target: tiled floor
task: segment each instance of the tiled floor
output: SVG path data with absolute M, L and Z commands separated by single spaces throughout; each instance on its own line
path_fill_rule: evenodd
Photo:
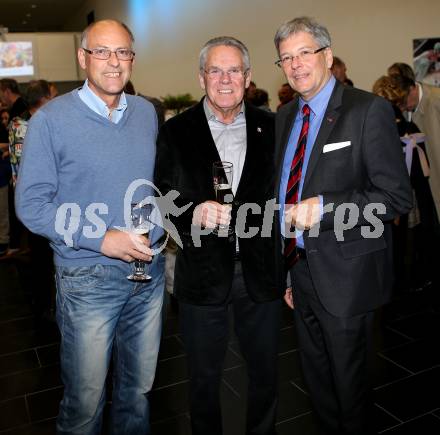
M 439 344 L 440 324 L 440 288 L 396 297 L 392 304 L 379 313 L 376 326 L 377 346 L 375 374 L 375 417 L 378 433 L 390 435 L 431 435 L 440 433 L 440 348 Z M 26 266 L 26 262 L 15 261 L 0 261 L 0 434 L 17 435 L 54 435 L 54 420 L 62 393 L 58 363 L 59 335 L 54 323 L 36 327 L 28 297 L 19 284 L 18 268 Z M 164 331 L 154 389 L 151 395 L 152 416 L 154 435 L 190 435 L 187 398 L 188 383 L 182 342 L 178 330 L 177 314 L 170 308 Z M 279 381 L 280 399 L 277 428 L 279 435 L 315 435 L 315 430 L 309 400 L 304 387 L 299 364 L 297 344 L 289 310 L 285 309 L 283 315 L 279 361 L 280 377 Z M 246 372 L 236 341 L 232 339 L 228 349 L 221 392 L 223 407 L 225 435 L 244 435 Z M 33 277 L 36 284 L 39 277 Z

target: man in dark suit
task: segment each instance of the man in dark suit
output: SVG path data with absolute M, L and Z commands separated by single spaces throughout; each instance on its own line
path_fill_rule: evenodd
M 248 49 L 233 37 L 218 37 L 207 42 L 200 53 L 199 81 L 206 94 L 200 103 L 166 122 L 159 133 L 155 179 L 162 194 L 175 190 L 181 194 L 174 202 L 180 206 L 193 203 L 187 211 L 173 220 L 183 244 L 178 248 L 175 269 L 174 292 L 179 301 L 182 332 L 188 359 L 190 378 L 190 407 L 193 435 L 222 435 L 222 424 L 219 395 L 222 367 L 228 343 L 228 308 L 232 309 L 235 321 L 234 329 L 247 365 L 249 381 L 246 434 L 274 435 L 277 397 L 277 356 L 282 288 L 282 273 L 275 261 L 273 240 L 269 237 L 262 237 L 260 232 L 251 238 L 248 232 L 263 225 L 263 210 L 267 201 L 273 198 L 274 178 L 274 115 L 242 102 L 251 78 Z M 214 189 L 212 168 L 215 161 L 233 162 L 232 207 L 217 203 Z M 211 230 L 219 224 L 229 224 L 233 227 L 236 220 L 235 233 L 215 235 Z M 196 237 L 197 230 L 210 233 Z M 247 214 L 246 227 L 242 229 L 243 218 Z M 247 207 L 249 203 L 255 204 L 251 213 Z
M 274 36 L 279 58 L 278 64 L 299 96 L 279 111 L 276 120 L 276 160 L 279 164 L 276 182 L 276 194 L 282 206 L 280 222 L 283 235 L 279 261 L 285 261 L 292 286 L 286 290 L 285 300 L 293 308 L 304 376 L 318 420 L 321 433 L 327 435 L 370 434 L 368 410 L 370 399 L 368 360 L 371 351 L 373 311 L 389 300 L 392 277 L 391 220 L 411 208 L 411 191 L 391 106 L 384 100 L 366 92 L 343 86 L 331 74 L 332 56 L 330 36 L 326 28 L 307 17 L 300 17 L 282 25 Z

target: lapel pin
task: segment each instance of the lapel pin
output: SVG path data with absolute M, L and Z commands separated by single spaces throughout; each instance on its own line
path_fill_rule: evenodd
M 262 131 L 261 127 L 257 127 L 257 132 L 261 133 Z
M 330 123 L 334 121 L 335 120 L 331 117 L 327 117 L 327 121 Z

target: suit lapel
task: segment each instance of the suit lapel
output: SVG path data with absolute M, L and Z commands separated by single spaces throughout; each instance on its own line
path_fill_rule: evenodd
M 211 133 L 204 109 L 203 102 L 203 98 L 193 109 L 195 114 L 189 118 L 192 121 L 187 125 L 195 142 L 196 148 L 210 165 L 211 171 L 213 162 L 221 160 L 216 146 Z
M 221 160 L 217 148 L 213 139 L 205 113 L 202 99 L 196 106 L 186 110 L 192 111 L 187 118 L 186 128 L 187 130 L 187 137 L 191 137 L 191 142 L 188 146 L 187 158 L 191 160 L 194 173 L 198 178 L 203 189 L 209 197 L 209 199 L 215 200 L 215 194 L 212 173 L 212 166 L 214 162 Z
M 287 147 L 290 136 L 296 116 L 298 111 L 299 103 L 299 98 L 296 98 L 294 102 L 292 103 L 292 107 L 286 115 L 286 119 L 283 122 L 284 128 L 282 133 L 281 142 L 281 150 L 280 154 L 283 160 Z
M 299 99 L 297 96 L 291 103 L 287 103 L 290 105 L 290 110 L 285 114 L 283 118 L 280 117 L 278 123 L 277 121 L 276 127 L 283 126 L 281 136 L 278 142 L 279 146 L 276 151 L 278 153 L 275 157 L 275 162 L 278 169 L 276 178 L 275 182 L 276 190 L 276 198 L 280 197 L 279 196 L 279 190 L 281 179 L 284 159 L 288 143 L 293 126 L 297 113 L 299 105 Z
M 342 102 L 342 97 L 344 86 L 337 81 L 331 96 L 323 119 L 310 156 L 304 181 L 303 192 L 304 193 L 311 178 L 321 155 L 325 144 L 327 143 L 328 138 L 337 122 L 340 115 L 339 108 Z
M 428 99 L 429 101 L 429 89 L 422 85 L 421 84 L 423 96 L 422 97 L 416 111 L 412 114 L 412 119 L 417 125 L 417 121 L 421 116 L 423 119 L 423 116 L 425 112 L 425 104 L 426 106 Z

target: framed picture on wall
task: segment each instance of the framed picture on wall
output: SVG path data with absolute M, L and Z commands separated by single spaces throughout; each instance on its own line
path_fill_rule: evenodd
M 417 81 L 440 87 L 440 37 L 434 38 L 413 39 L 413 57 L 414 69 Z

